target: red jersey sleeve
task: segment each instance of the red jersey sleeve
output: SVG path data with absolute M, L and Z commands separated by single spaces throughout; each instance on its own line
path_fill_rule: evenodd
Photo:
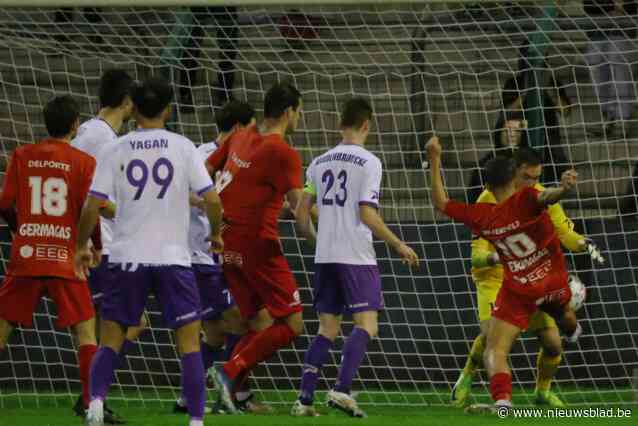
M 455 200 L 449 200 L 445 207 L 444 213 L 451 218 L 464 224 L 477 234 L 481 231 L 480 223 L 482 218 L 493 209 L 494 205 L 492 204 L 484 203 L 468 204 L 459 202 Z
M 14 151 L 6 171 L 4 181 L 2 193 L 0 196 L 0 214 L 6 222 L 10 229 L 10 230 L 15 231 L 17 227 L 17 217 L 15 209 L 15 205 L 17 194 L 18 183 L 17 182 L 17 167 L 16 152 Z
M 210 155 L 206 161 L 207 167 L 213 171 L 213 173 L 224 168 L 227 158 L 229 154 L 229 147 L 232 141 L 237 134 L 236 132 L 232 137 L 227 140 L 217 149 Z
M 273 151 L 272 155 L 273 161 L 277 166 L 271 168 L 271 181 L 278 193 L 285 194 L 291 190 L 303 187 L 302 176 L 302 161 L 300 156 L 297 151 L 284 143 L 273 145 Z
M 2 193 L 0 197 L 0 210 L 5 210 L 14 208 L 15 202 L 16 200 L 18 187 L 17 178 L 16 152 L 14 151 L 8 165 L 5 176 Z

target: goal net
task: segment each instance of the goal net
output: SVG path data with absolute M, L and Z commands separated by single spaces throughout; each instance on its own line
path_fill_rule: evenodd
M 419 269 L 407 269 L 384 244 L 376 244 L 387 308 L 380 315 L 380 336 L 372 342 L 355 384 L 361 403 L 404 405 L 448 404 L 450 390 L 464 364 L 472 341 L 479 333 L 475 287 L 470 276 L 470 234 L 466 229 L 434 214 L 428 195 L 423 149 L 426 139 L 435 132 L 444 145 L 444 175 L 452 197 L 469 201 L 482 184 L 479 172 L 481 160 L 503 141 L 517 140 L 515 129 L 501 140 L 503 121 L 516 121 L 527 143 L 540 151 L 545 164 L 543 182 L 553 182 L 563 169 L 575 167 L 581 183 L 564 206 L 580 232 L 596 240 L 608 261 L 603 267 L 593 267 L 587 255 L 569 255 L 570 266 L 588 287 L 588 301 L 578 314 L 586 334 L 577 345 L 567 347 L 554 386 L 568 402 L 585 404 L 630 403 L 634 397 L 630 382 L 638 363 L 638 226 L 636 220 L 638 125 L 635 111 L 636 21 L 631 12 L 584 9 L 581 2 L 566 2 L 560 8 L 532 3 L 475 2 L 446 4 L 435 2 L 387 2 L 383 5 L 355 1 L 297 7 L 270 1 L 234 6 L 191 9 L 176 0 L 169 7 L 35 8 L 1 8 L 0 13 L 0 146 L 4 162 L 18 145 L 35 142 L 46 135 L 40 109 L 53 94 L 70 93 L 80 101 L 84 120 L 97 112 L 97 84 L 102 71 L 121 66 L 139 80 L 150 74 L 166 75 L 175 83 L 177 98 L 170 126 L 200 144 L 216 137 L 213 110 L 230 97 L 248 101 L 260 112 L 265 91 L 275 81 L 289 79 L 303 92 L 304 110 L 301 127 L 290 139 L 305 163 L 339 142 L 338 113 L 340 102 L 355 94 L 371 99 L 375 115 L 367 147 L 383 161 L 382 213 L 385 219 L 424 259 Z M 6 399 L 74 395 L 80 390 L 75 351 L 70 334 L 54 329 L 54 307 L 47 301 L 39 306 L 33 329 L 17 329 L 0 361 L 0 406 Z M 253 372 L 251 386 L 270 402 L 289 402 L 298 390 L 304 353 L 319 324 L 311 306 L 312 252 L 288 222 L 281 222 L 282 244 L 302 291 L 306 332 L 287 348 Z M 146 402 L 171 400 L 178 394 L 179 366 L 172 333 L 163 327 L 154 302 L 149 305 L 150 329 L 146 330 L 118 374 L 109 397 Z M 538 346 L 536 337 L 525 333 L 511 354 L 516 402 L 532 403 Z M 323 391 L 335 382 L 342 343 L 340 338 L 320 382 Z M 485 373 L 475 380 L 476 401 L 489 401 Z M 9 257 L 10 234 L 3 225 L 1 251 L 4 267 Z M 523 93 L 522 108 L 516 108 L 518 93 Z

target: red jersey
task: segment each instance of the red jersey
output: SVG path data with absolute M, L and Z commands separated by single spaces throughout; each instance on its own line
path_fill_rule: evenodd
M 563 284 L 567 285 L 567 267 L 560 243 L 549 215 L 543 206 L 538 201 L 539 190 L 529 187 L 519 191 L 500 204 L 490 204 L 486 203 L 466 204 L 451 200 L 446 204 L 445 213 L 452 218 L 462 222 L 483 238 L 491 242 L 495 247 L 505 271 L 503 285 L 515 293 L 538 299 Z
M 289 146 L 281 136 L 272 134 L 265 136 L 261 135 L 255 126 L 235 133 L 218 149 L 207 160 L 210 166 L 217 172 L 215 178 L 216 187 L 222 201 L 225 221 L 241 232 L 267 239 L 278 239 L 278 219 L 286 193 L 295 188 L 302 188 L 302 161 L 296 150 Z
M 77 225 L 92 179 L 96 163 L 91 156 L 73 147 L 67 142 L 55 139 L 47 139 L 39 143 L 26 145 L 15 150 L 5 176 L 4 186 L 0 199 L 0 211 L 11 212 L 15 208 L 16 226 L 7 274 L 20 277 L 43 276 L 76 279 L 73 264 L 77 234 Z

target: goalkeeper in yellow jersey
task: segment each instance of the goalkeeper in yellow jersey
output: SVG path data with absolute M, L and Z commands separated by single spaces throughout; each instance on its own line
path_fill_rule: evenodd
M 477 369 L 482 366 L 486 338 L 493 305 L 496 299 L 503 280 L 503 268 L 500 264 L 498 256 L 494 248 L 486 239 L 474 238 L 472 242 L 472 277 L 477 289 L 477 300 L 481 333 L 474 341 L 465 366 L 452 391 L 452 403 L 461 407 L 466 405 L 471 392 L 472 381 Z M 559 331 L 555 322 L 549 315 L 539 310 L 530 320 L 529 330 L 538 336 L 540 348 L 537 360 L 537 375 L 535 395 L 536 404 L 554 407 L 564 407 L 565 405 L 557 395 L 550 390 L 551 383 L 562 357 L 562 345 Z M 573 252 L 581 252 L 588 251 L 594 261 L 603 264 L 604 260 L 596 246 L 590 241 L 575 231 L 573 223 L 565 214 L 559 203 L 549 206 L 548 211 L 562 245 Z M 517 184 L 520 188 L 524 186 L 533 186 L 543 192 L 544 188 L 538 183 L 542 172 L 540 157 L 534 150 L 521 146 L 514 155 L 517 168 Z M 496 203 L 495 196 L 486 188 L 477 199 L 477 203 Z

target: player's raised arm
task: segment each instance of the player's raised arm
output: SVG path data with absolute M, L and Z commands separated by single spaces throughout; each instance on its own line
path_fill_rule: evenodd
M 430 162 L 432 193 L 432 201 L 435 208 L 444 213 L 446 205 L 449 200 L 441 176 L 441 155 L 442 149 L 437 136 L 433 136 L 426 144 L 426 148 L 429 162 Z
M 576 185 L 578 173 L 572 169 L 564 172 L 562 176 L 560 186 L 553 188 L 548 188 L 539 194 L 538 199 L 539 203 L 545 206 L 556 203 L 562 199 L 567 193 L 570 190 Z

